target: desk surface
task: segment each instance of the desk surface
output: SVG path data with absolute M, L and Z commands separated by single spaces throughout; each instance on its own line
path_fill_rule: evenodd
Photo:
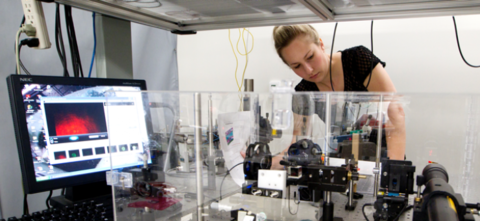
M 268 220 L 318 220 L 318 216 L 322 214 L 320 203 L 302 202 L 298 205 L 294 203 L 293 199 L 288 200 L 282 199 L 277 199 L 241 194 L 235 194 L 225 199 L 220 201 L 220 205 L 225 206 L 232 206 L 233 209 L 243 208 L 256 214 L 264 212 Z M 362 213 L 362 206 L 366 203 L 373 203 L 373 195 L 365 195 L 363 199 L 359 200 L 354 211 L 347 211 L 344 209 L 348 199 L 346 196 L 338 193 L 332 193 L 332 200 L 334 203 L 334 211 L 335 217 L 341 217 L 344 221 L 353 220 L 365 220 L 365 219 Z M 369 220 L 373 220 L 373 214 L 374 210 L 372 206 L 369 206 L 364 209 Z M 402 215 L 399 220 L 412 220 L 412 211 L 410 210 Z
M 281 199 L 249 195 L 241 193 L 241 189 L 228 175 L 222 186 L 222 200 L 220 200 L 219 189 L 224 176 L 216 175 L 216 190 L 210 190 L 206 189 L 207 183 L 204 178 L 204 204 L 206 208 L 217 200 L 219 209 L 205 209 L 203 212 L 204 220 L 213 221 L 217 221 L 230 220 L 230 210 L 244 209 L 250 211 L 255 214 L 264 213 L 267 220 L 279 220 L 283 221 L 296 220 L 309 220 L 316 221 L 322 213 L 321 203 L 302 202 L 296 204 L 293 199 Z M 127 206 L 131 202 L 144 200 L 146 199 L 116 198 L 117 208 L 123 206 L 122 211 L 117 210 L 116 215 L 116 221 L 127 221 L 134 220 L 151 221 L 170 220 L 181 221 L 196 220 L 197 206 L 195 191 L 195 179 L 194 175 L 184 174 L 176 176 L 167 175 L 167 182 L 177 187 L 178 193 L 172 197 L 181 200 L 178 204 L 161 211 L 152 211 L 149 218 L 145 217 L 146 214 L 143 208 L 131 208 Z M 334 211 L 335 217 L 341 217 L 344 221 L 355 220 L 365 220 L 362 211 L 362 206 L 367 203 L 373 204 L 374 200 L 372 195 L 368 194 L 364 194 L 364 198 L 357 201 L 357 205 L 355 211 L 346 211 L 344 208 L 348 200 L 345 195 L 338 193 L 332 193 L 332 200 L 334 204 Z M 409 210 L 400 217 L 399 221 L 409 221 L 413 219 L 413 211 Z M 373 221 L 373 214 L 374 210 L 373 206 L 368 206 L 364 209 L 369 221 Z M 410 199 L 410 205 L 413 205 L 413 194 Z M 476 216 L 475 220 L 480 220 Z

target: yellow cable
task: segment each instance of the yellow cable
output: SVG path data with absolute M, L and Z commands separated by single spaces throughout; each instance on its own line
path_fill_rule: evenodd
M 244 76 L 247 68 L 248 62 L 248 56 L 245 39 L 244 37 L 244 33 L 246 29 L 244 28 L 242 32 L 242 39 L 245 51 L 246 52 L 244 56 L 246 57 L 246 61 L 244 69 L 242 76 L 242 79 L 241 84 L 239 88 L 239 91 L 241 91 L 241 89 L 243 86 L 244 80 Z M 242 54 L 239 52 L 242 56 L 244 54 Z M 238 50 L 238 47 L 237 48 Z
M 246 56 L 246 61 L 244 69 L 242 76 L 242 80 L 239 84 L 237 76 L 238 64 L 238 58 L 235 51 L 233 44 L 231 40 L 231 33 L 229 28 L 229 41 L 236 60 L 235 78 L 238 89 L 239 92 L 243 86 L 244 77 L 245 75 L 248 63 L 248 54 L 249 54 L 253 51 L 254 45 L 254 37 L 252 33 L 247 29 L 245 28 L 244 27 L 242 32 L 241 29 L 237 29 L 239 30 L 239 35 L 236 46 L 237 51 L 240 55 L 245 56 Z M 252 47 L 248 52 L 247 50 L 247 46 L 245 40 L 245 31 L 249 32 L 248 33 L 252 38 Z M 244 48 L 245 54 L 241 53 L 238 47 L 240 40 L 241 37 L 244 45 Z
M 238 33 L 241 35 L 244 46 L 245 54 L 241 53 L 239 49 L 238 48 L 238 44 L 240 39 L 240 35 L 239 37 L 239 40 L 237 42 L 237 51 L 240 55 L 245 56 L 246 56 L 246 62 L 244 70 L 242 77 L 242 80 L 239 89 L 240 92 L 243 85 L 244 77 L 247 68 L 248 62 L 248 54 L 249 54 L 253 51 L 254 45 L 254 39 L 253 35 L 248 29 L 244 28 L 243 27 L 243 31 L 241 33 L 242 34 Z M 245 39 L 244 33 L 245 33 L 246 30 L 252 37 L 252 47 L 250 51 L 247 51 Z M 240 28 L 239 31 L 240 32 Z M 237 85 L 238 87 L 238 84 Z
M 240 39 L 240 37 L 238 41 L 237 42 L 237 46 L 236 44 L 237 51 L 240 55 L 245 56 L 249 54 L 253 51 L 254 45 L 254 38 L 253 34 L 248 30 L 249 29 L 243 28 L 243 33 L 242 31 L 241 35 L 244 41 L 244 32 L 247 31 L 248 33 L 252 38 L 252 47 L 248 53 L 246 49 L 245 52 L 247 53 L 243 54 L 239 49 L 238 46 Z M 240 28 L 239 31 L 240 33 Z M 245 45 L 245 40 L 244 43 Z
M 237 75 L 238 63 L 238 59 L 235 52 L 233 45 L 231 41 L 230 34 L 230 28 L 229 30 L 229 36 L 228 34 L 230 44 L 236 60 L 235 78 L 237 85 L 237 87 L 240 87 L 237 79 Z
M 251 37 L 252 37 L 252 49 L 251 47 L 250 51 L 246 52 L 246 55 L 250 54 L 253 50 L 254 46 L 254 38 L 253 34 L 247 29 L 245 27 L 242 33 L 242 37 L 244 33 L 246 30 Z

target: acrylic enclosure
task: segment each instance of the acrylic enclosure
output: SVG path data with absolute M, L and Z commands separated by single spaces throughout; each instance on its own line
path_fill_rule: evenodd
M 480 130 L 480 95 L 398 94 L 364 93 L 300 93 L 280 92 L 276 93 L 168 92 L 145 91 L 132 92 L 123 99 L 117 96 L 107 97 L 107 120 L 110 146 L 109 150 L 112 169 L 109 173 L 109 181 L 113 188 L 116 220 L 230 220 L 234 211 L 241 208 L 256 215 L 257 220 L 299 220 L 304 219 L 317 220 L 322 213 L 321 203 L 303 199 L 298 186 L 287 181 L 286 188 L 279 198 L 270 191 L 268 196 L 254 195 L 255 187 L 249 180 L 265 175 L 257 169 L 284 169 L 285 165 L 278 164 L 282 157 L 297 155 L 296 162 L 315 163 L 319 160 L 330 166 L 341 166 L 353 153 L 358 161 L 358 173 L 367 177 L 356 182 L 356 191 L 364 195 L 355 210 L 350 212 L 343 210 L 348 198 L 340 193 L 333 193 L 332 198 L 335 205 L 335 216 L 342 217 L 346 220 L 363 220 L 361 208 L 364 203 L 373 203 L 374 182 L 377 157 L 387 157 L 410 161 L 416 167 L 415 175 L 421 174 L 424 167 L 431 162 L 442 164 L 448 172 L 449 183 L 457 193 L 461 194 L 466 202 L 473 203 L 480 201 L 480 192 L 476 186 L 480 179 L 474 169 L 479 167 L 478 135 Z M 313 148 L 306 151 L 289 148 L 293 143 L 304 140 L 310 141 L 322 150 Z M 262 154 L 263 159 L 255 164 L 244 163 Z M 371 221 L 373 210 L 368 209 L 367 215 Z M 288 177 L 295 176 L 291 170 L 286 171 Z M 272 185 L 281 184 L 272 178 Z M 132 137 L 136 138 L 137 142 L 131 143 Z M 381 170 L 377 176 L 383 176 Z

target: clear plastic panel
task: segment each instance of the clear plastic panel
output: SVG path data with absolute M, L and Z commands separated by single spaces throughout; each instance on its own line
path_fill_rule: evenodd
M 374 193 L 383 191 L 381 186 L 375 191 L 375 177 L 382 177 L 380 157 L 411 161 L 416 168 L 414 174 L 418 176 L 429 162 L 437 162 L 445 167 L 449 176 L 449 183 L 457 193 L 461 193 L 465 202 L 474 203 L 480 202 L 480 194 L 474 184 L 480 181 L 472 169 L 478 167 L 478 134 L 480 127 L 480 95 L 430 95 L 412 94 L 408 95 L 365 93 L 243 93 L 137 92 L 120 93 L 112 92 L 105 105 L 107 110 L 112 173 L 116 220 L 228 220 L 242 216 L 249 217 L 249 212 L 260 220 L 265 217 L 269 220 L 316 220 L 323 215 L 323 203 L 328 199 L 335 204 L 334 216 L 350 220 L 363 220 L 361 209 L 365 203 L 375 203 Z M 345 191 L 331 191 L 331 196 L 324 196 L 313 180 L 305 178 L 312 174 L 309 165 L 321 165 L 324 161 L 337 172 L 350 171 L 352 176 L 362 178 L 354 182 L 357 192 L 363 195 L 353 212 L 343 209 L 348 202 Z M 373 221 L 374 207 L 367 207 L 366 214 Z M 278 112 L 289 112 L 290 116 L 275 120 Z M 353 163 L 356 169 L 337 169 L 344 165 Z M 325 168 L 314 169 L 325 177 Z M 342 188 L 348 188 L 349 175 Z M 307 181 L 300 182 L 302 175 Z M 299 172 L 298 168 L 303 166 L 304 170 Z M 248 212 L 236 211 L 242 209 Z

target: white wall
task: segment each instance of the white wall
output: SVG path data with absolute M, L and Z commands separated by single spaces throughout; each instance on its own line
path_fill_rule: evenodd
M 411 96 L 405 108 L 407 133 L 406 149 L 407 159 L 412 160 L 417 167 L 417 173 L 421 173 L 428 159 L 442 163 L 451 175 L 451 184 L 457 192 L 461 193 L 468 202 L 477 202 L 479 195 L 476 186 L 480 177 L 468 172 L 470 168 L 478 168 L 478 161 L 471 160 L 471 164 L 466 163 L 471 155 L 474 160 L 480 156 L 478 132 L 478 95 L 480 95 L 480 70 L 469 67 L 463 62 L 458 51 L 452 17 L 436 17 L 432 18 L 422 18 L 374 21 L 374 53 L 387 64 L 386 69 L 399 93 L 422 93 L 423 95 Z M 178 40 L 179 84 L 180 91 L 237 91 L 234 77 L 235 59 L 228 40 L 228 30 L 198 32 L 195 36 L 180 36 Z M 250 59 L 245 77 L 255 79 L 255 92 L 267 92 L 269 80 L 289 78 L 300 80 L 277 56 L 273 45 L 272 34 L 273 27 L 250 28 L 255 38 L 255 44 Z M 478 23 L 480 15 L 456 17 L 462 49 L 467 61 L 480 66 L 480 27 Z M 341 50 L 358 45 L 364 45 L 370 49 L 370 20 L 359 22 L 343 22 L 338 24 L 334 50 Z M 329 49 L 332 39 L 334 23 L 314 24 Z M 439 95 L 439 93 L 475 93 L 476 97 L 454 95 Z M 275 150 L 284 149 L 285 145 L 278 147 L 271 143 L 270 147 Z M 235 43 L 238 30 L 233 30 L 235 38 L 232 38 Z M 239 67 L 243 72 L 244 57 Z M 435 93 L 431 97 L 424 93 Z
M 480 69 L 469 68 L 462 60 L 457 48 L 452 17 L 434 17 L 432 18 L 422 18 L 387 20 L 379 20 L 374 22 L 374 53 L 387 64 L 386 68 L 396 87 L 398 92 L 459 93 L 479 93 L 480 89 L 477 84 L 480 80 Z M 219 30 L 215 31 L 202 31 L 195 35 L 178 36 L 179 87 L 181 91 L 233 91 L 237 90 L 234 77 L 235 69 L 235 59 L 228 38 L 228 30 Z M 268 81 L 275 79 L 294 78 L 298 83 L 300 79 L 288 67 L 281 62 L 274 49 L 272 35 L 273 27 L 250 28 L 254 38 L 254 48 L 249 57 L 249 62 L 245 77 L 255 79 L 255 92 L 268 92 Z M 480 15 L 456 16 L 461 46 L 466 59 L 471 63 L 480 65 L 480 43 L 477 39 L 480 35 L 480 27 L 478 23 Z M 370 21 L 342 22 L 338 24 L 334 48 L 335 52 L 357 45 L 363 45 L 370 49 Z M 321 37 L 329 50 L 332 40 L 334 23 L 312 24 L 319 32 Z M 238 29 L 232 29 L 232 41 L 235 45 L 238 37 Z M 239 73 L 241 73 L 245 64 L 245 57 L 240 57 Z M 242 74 L 237 74 L 239 80 Z

